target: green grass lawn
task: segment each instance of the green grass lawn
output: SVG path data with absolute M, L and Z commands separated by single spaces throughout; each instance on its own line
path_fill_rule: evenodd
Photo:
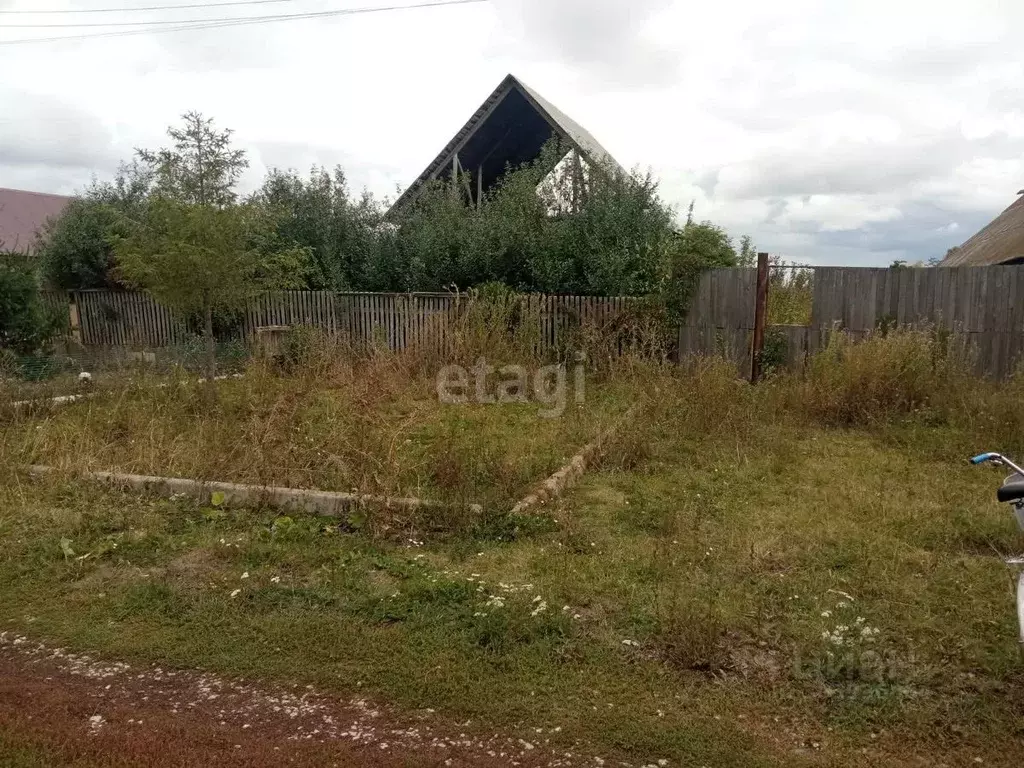
M 432 708 L 455 719 L 516 732 L 542 728 L 559 744 L 585 743 L 597 755 L 698 766 L 925 764 L 1014 764 L 1023 759 L 1024 665 L 1017 647 L 1011 581 L 1000 556 L 1024 544 L 1010 514 L 993 500 L 1000 474 L 966 466 L 968 452 L 1003 447 L 977 443 L 984 436 L 926 414 L 868 428 L 826 428 L 798 416 L 786 381 L 752 390 L 723 376 L 647 378 L 634 388 L 649 402 L 647 415 L 620 436 L 603 467 L 541 516 L 449 535 L 376 538 L 338 531 L 337 521 L 200 508 L 188 502 L 145 500 L 58 478 L 36 482 L 13 473 L 0 489 L 0 618 L 5 628 L 107 656 L 309 683 L 340 692 L 361 691 L 408 708 Z M 480 417 L 517 446 L 530 445 L 534 423 L 483 405 Z M 598 423 L 626 400 L 610 396 L 585 423 Z M 43 420 L 43 431 L 82 417 L 69 410 Z M 449 418 L 478 419 L 471 408 Z

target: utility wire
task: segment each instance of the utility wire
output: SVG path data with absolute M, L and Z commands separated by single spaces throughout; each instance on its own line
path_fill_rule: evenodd
M 145 27 L 180 26 L 242 22 L 250 23 L 267 22 L 295 19 L 323 18 L 332 16 L 395 10 L 402 8 L 465 4 L 484 0 L 434 0 L 431 2 L 409 6 L 372 7 L 309 12 L 242 17 L 220 17 L 168 20 L 127 21 L 68 23 L 48 23 L 34 24 L 30 23 L 0 24 L 0 29 L 29 28 L 84 28 L 107 27 Z
M 29 38 L 10 40 L 0 40 L 0 46 L 79 40 L 181 31 L 213 29 L 316 18 L 324 18 L 385 12 L 482 3 L 489 0 L 436 0 L 432 2 L 404 5 L 348 9 L 302 14 L 227 19 L 195 20 L 184 22 L 158 23 L 155 27 L 151 24 L 146 28 L 40 38 Z M 0 25 L 0 30 L 8 27 Z
M 55 9 L 37 10 L 28 10 L 20 9 L 16 10 L 0 9 L 0 14 L 29 15 L 34 15 L 100 13 L 127 13 L 157 11 L 167 11 L 219 7 L 258 5 L 277 3 L 296 2 L 296 0 L 229 0 L 225 2 L 197 3 L 178 5 L 167 5 L 127 8 L 96 8 L 59 10 Z

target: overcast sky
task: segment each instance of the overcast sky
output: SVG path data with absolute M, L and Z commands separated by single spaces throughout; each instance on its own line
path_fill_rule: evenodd
M 774 0 L 490 0 L 485 3 L 199 31 L 0 47 L 0 186 L 73 194 L 94 176 L 107 179 L 136 146 L 161 147 L 166 129 L 184 111 L 196 108 L 233 130 L 253 162 L 245 186 L 254 187 L 268 168 L 343 164 L 354 188 L 390 196 L 417 176 L 507 73 L 514 73 L 584 126 L 625 166 L 652 170 L 661 180 L 662 196 L 682 212 L 695 199 L 697 217 L 721 224 L 735 237 L 751 233 L 759 249 L 811 264 L 886 265 L 895 259 L 920 260 L 942 256 L 1012 203 L 1024 183 L 1024 7 L 1022 0 Z M 422 2 L 418 0 L 264 0 L 263 4 L 146 13 L 0 14 L 0 41 L 99 32 L 104 28 L 10 28 L 15 24 L 58 24 L 253 16 Z M 128 8 L 189 3 L 197 0 L 0 0 L 0 10 Z

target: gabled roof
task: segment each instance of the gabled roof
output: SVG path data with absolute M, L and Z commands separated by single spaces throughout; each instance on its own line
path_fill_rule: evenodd
M 10 189 L 0 188 L 0 251 L 28 251 L 34 246 L 37 233 L 48 218 L 58 216 L 72 199 L 66 196 Z
M 939 266 L 980 266 L 1002 264 L 1024 260 L 1024 189 L 1019 198 L 1002 212 L 998 217 L 952 252 L 941 262 Z
M 477 176 L 482 180 L 482 188 L 485 193 L 497 183 L 509 165 L 514 167 L 536 160 L 546 142 L 556 136 L 567 146 L 592 162 L 610 164 L 619 171 L 621 167 L 590 133 L 538 93 L 510 74 L 499 85 L 441 152 L 397 200 L 388 215 L 398 212 L 412 201 L 427 181 L 451 176 L 454 158 L 458 158 L 460 166 L 471 174 L 474 180 L 472 194 L 476 195 Z

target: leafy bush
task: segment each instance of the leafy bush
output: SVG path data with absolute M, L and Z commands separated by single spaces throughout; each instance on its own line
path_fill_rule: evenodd
M 17 254 L 0 254 L 0 351 L 7 350 L 7 355 L 28 356 L 44 350 L 60 328 L 60 322 L 55 313 L 47 308 L 41 297 L 39 281 L 34 264 L 27 255 Z
M 47 221 L 39 238 L 37 252 L 47 284 L 52 287 L 66 290 L 122 287 L 115 273 L 116 262 L 113 243 L 116 236 L 125 234 L 126 218 L 138 215 L 147 200 L 151 177 L 146 169 L 136 164 L 122 165 L 112 182 L 94 182 L 68 204 L 60 216 Z

